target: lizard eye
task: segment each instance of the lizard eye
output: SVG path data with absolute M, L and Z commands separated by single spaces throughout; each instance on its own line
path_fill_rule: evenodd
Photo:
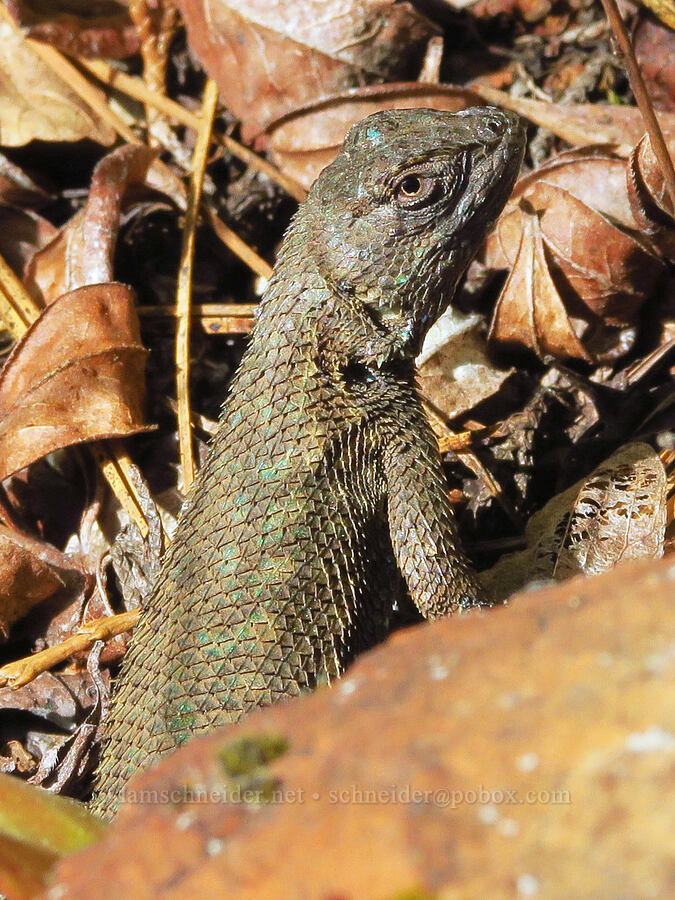
M 401 182 L 399 186 L 400 193 L 407 197 L 418 195 L 422 189 L 422 181 L 417 175 L 407 175 Z
M 424 205 L 435 198 L 439 184 L 438 179 L 426 175 L 414 173 L 408 173 L 399 179 L 394 186 L 394 196 L 398 205 L 402 207 L 416 207 Z

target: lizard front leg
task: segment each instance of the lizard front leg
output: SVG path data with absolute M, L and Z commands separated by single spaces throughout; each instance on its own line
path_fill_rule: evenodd
M 431 619 L 489 603 L 460 546 L 454 515 L 448 496 L 448 489 L 435 439 L 421 409 L 419 407 L 414 427 L 401 427 L 389 434 L 383 448 L 383 458 L 388 504 L 388 518 L 391 540 L 398 566 L 406 582 L 411 599 L 424 617 Z

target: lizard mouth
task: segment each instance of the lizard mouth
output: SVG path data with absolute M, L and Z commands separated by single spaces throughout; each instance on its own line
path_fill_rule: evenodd
M 389 334 L 393 333 L 405 341 L 411 335 L 411 324 L 408 317 L 401 304 L 395 301 L 380 300 L 377 304 L 368 304 L 366 308 L 373 322 L 382 330 Z
M 399 324 L 402 318 L 402 309 L 400 305 L 396 303 L 380 303 L 373 311 L 376 317 L 382 324 L 386 326 L 393 323 L 395 324 Z
M 389 302 L 380 300 L 376 303 L 365 303 L 363 307 L 364 311 L 377 330 L 384 339 L 390 353 L 405 355 L 406 349 L 410 343 L 414 330 L 414 318 L 404 311 L 403 307 L 395 301 Z

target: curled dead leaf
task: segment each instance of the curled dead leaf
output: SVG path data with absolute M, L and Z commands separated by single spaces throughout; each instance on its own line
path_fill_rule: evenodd
M 435 85 L 413 82 L 402 82 L 363 87 L 321 98 L 278 119 L 267 128 L 270 148 L 274 162 L 287 174 L 309 188 L 322 169 L 334 160 L 351 125 L 380 110 L 424 107 L 454 112 L 482 103 L 479 96 L 465 89 L 448 85 Z
M 605 146 L 566 152 L 520 180 L 487 245 L 486 264 L 512 270 L 497 304 L 489 336 L 495 341 L 522 344 L 541 356 L 570 357 L 587 360 L 608 358 L 626 351 L 627 344 L 620 329 L 631 327 L 640 308 L 665 270 L 662 262 L 638 236 L 625 183 L 627 163 Z
M 143 417 L 145 350 L 141 342 L 132 293 L 125 285 L 111 283 L 84 287 L 66 294 L 51 304 L 17 344 L 0 375 L 0 481 L 54 450 L 79 442 L 131 434 L 144 430 Z
M 488 339 L 507 344 L 525 345 L 541 356 L 570 357 L 590 361 L 590 357 L 577 337 L 571 320 L 550 273 L 548 261 L 545 256 L 540 223 L 536 215 L 523 215 L 514 210 L 502 223 L 501 234 L 511 240 L 519 236 L 518 246 L 506 283 L 496 303 Z
M 125 193 L 131 185 L 144 183 L 154 155 L 147 147 L 140 145 L 126 145 L 107 154 L 94 169 L 87 204 L 64 227 L 48 245 L 34 254 L 26 268 L 25 277 L 26 286 L 36 300 L 46 305 L 67 292 L 88 284 L 100 284 L 114 280 L 112 262 Z
M 670 262 L 675 262 L 675 217 L 672 204 L 660 166 L 653 151 L 649 138 L 646 134 L 633 150 L 627 169 L 628 194 L 633 215 L 635 220 L 654 248 Z

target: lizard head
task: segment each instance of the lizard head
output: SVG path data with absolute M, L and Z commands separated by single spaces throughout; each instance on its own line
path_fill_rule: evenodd
M 340 307 L 361 319 L 358 356 L 366 363 L 381 363 L 396 356 L 409 358 L 417 353 L 428 329 L 449 304 L 458 281 L 509 197 L 522 161 L 525 135 L 516 114 L 491 108 L 474 108 L 455 114 L 428 109 L 389 110 L 373 114 L 351 128 L 340 154 L 320 175 L 306 200 L 306 238 L 322 277 L 342 303 Z

